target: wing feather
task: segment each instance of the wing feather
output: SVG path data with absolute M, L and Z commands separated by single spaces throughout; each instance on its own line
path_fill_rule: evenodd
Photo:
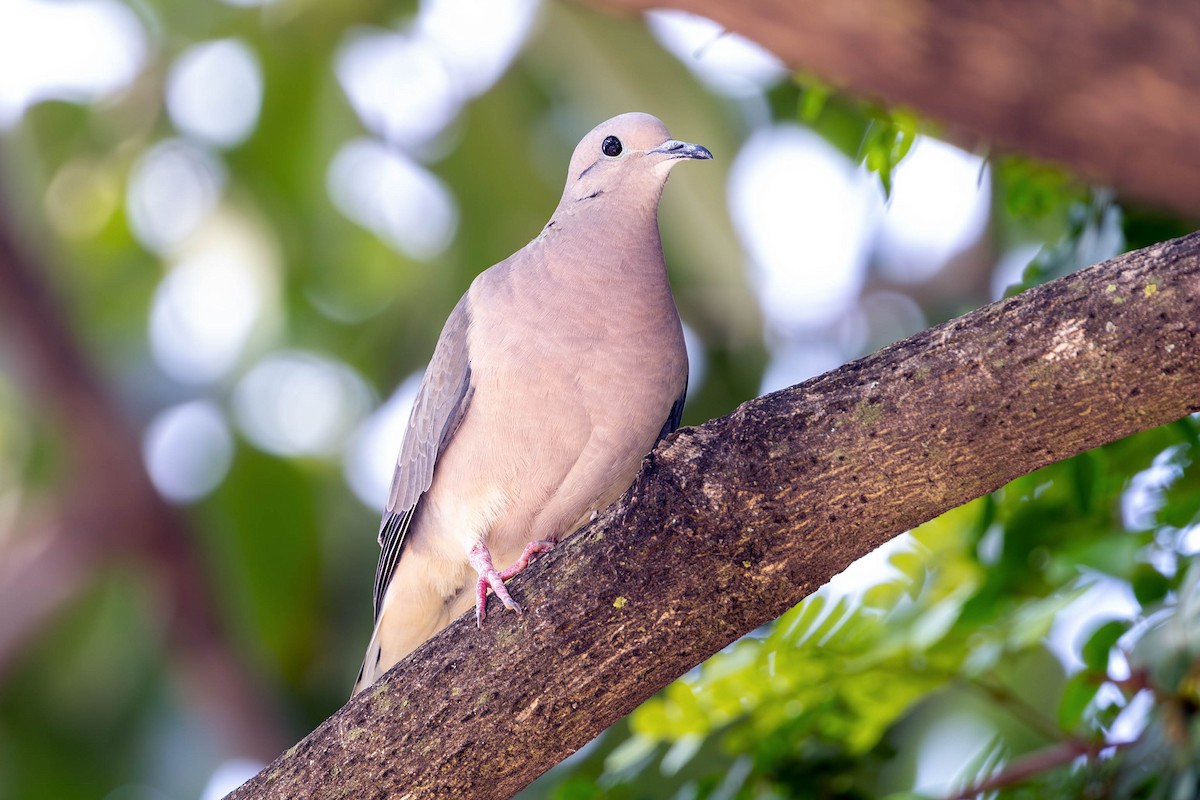
M 384 596 L 401 555 L 409 531 L 419 511 L 421 498 L 431 486 L 438 458 L 452 439 L 463 419 L 473 394 L 468 339 L 470 323 L 467 296 L 463 296 L 447 320 L 417 394 L 398 456 L 386 510 L 383 516 L 379 533 L 381 552 L 374 585 L 374 613 L 378 621 Z
M 687 384 L 685 379 L 685 384 L 683 390 L 672 406 L 665 422 L 656 442 L 660 442 L 679 427 L 681 421 L 687 393 Z

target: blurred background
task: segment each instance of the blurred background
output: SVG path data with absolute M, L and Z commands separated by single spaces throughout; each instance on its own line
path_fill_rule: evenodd
M 598 121 L 631 109 L 659 115 L 677 137 L 709 146 L 717 161 L 676 171 L 660 211 L 664 248 L 688 340 L 692 381 L 683 424 L 697 424 L 1024 287 L 1193 227 L 1041 164 L 793 73 L 768 51 L 701 18 L 666 10 L 631 17 L 550 1 L 0 0 L 0 798 L 219 798 L 344 703 L 369 636 L 378 519 L 407 412 L 444 318 L 475 275 L 535 237 L 558 200 L 573 144 Z M 948 796 L 1034 752 L 1061 755 L 1020 789 L 1028 796 L 1148 796 L 1195 787 L 1200 597 L 1187 573 L 1200 547 L 1196 419 L 1187 419 L 1045 469 L 897 539 L 783 618 L 699 667 L 526 791 L 527 798 Z

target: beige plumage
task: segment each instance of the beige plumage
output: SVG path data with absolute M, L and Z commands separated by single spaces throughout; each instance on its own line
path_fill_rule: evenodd
M 603 122 L 583 138 L 572 156 L 563 197 L 543 231 L 523 249 L 479 275 L 449 316 L 426 372 L 405 433 L 380 534 L 382 551 L 375 583 L 376 626 L 354 692 L 359 691 L 473 604 L 482 625 L 489 587 L 510 609 L 521 611 L 502 584 L 535 553 L 550 546 L 623 494 L 654 442 L 678 426 L 687 382 L 687 361 L 679 317 L 668 284 L 657 223 L 658 202 L 671 167 L 682 159 L 710 159 L 707 149 L 671 139 L 663 123 L 648 114 L 631 113 Z

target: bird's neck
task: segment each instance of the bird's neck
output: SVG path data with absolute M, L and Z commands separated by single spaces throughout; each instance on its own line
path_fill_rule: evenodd
M 657 212 L 663 186 L 647 187 L 637 192 L 597 190 L 577 197 L 570 193 L 564 195 L 546 228 L 545 233 L 553 233 L 556 227 L 561 233 L 576 237 L 606 240 L 626 239 L 635 240 L 658 240 Z
M 594 272 L 610 286 L 625 280 L 648 287 L 666 281 L 657 216 L 657 203 L 641 207 L 632 207 L 627 203 L 606 202 L 606 198 L 598 196 L 564 208 L 562 204 L 538 238 L 549 249 L 572 256 L 563 262 L 571 264 L 570 270 Z

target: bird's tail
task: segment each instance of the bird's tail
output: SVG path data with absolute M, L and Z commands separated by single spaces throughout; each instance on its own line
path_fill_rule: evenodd
M 352 691 L 352 697 L 371 685 L 380 677 L 381 673 L 380 669 L 381 647 L 379 640 L 380 628 L 377 624 L 367 648 L 363 663 Z

